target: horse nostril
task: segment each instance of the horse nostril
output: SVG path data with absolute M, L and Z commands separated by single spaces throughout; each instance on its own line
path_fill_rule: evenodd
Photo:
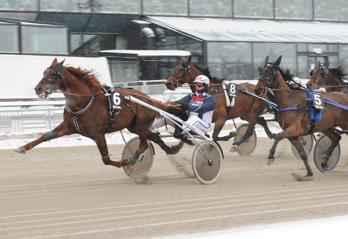
M 41 92 L 42 90 L 43 89 L 39 86 L 35 87 L 35 89 L 36 92 Z

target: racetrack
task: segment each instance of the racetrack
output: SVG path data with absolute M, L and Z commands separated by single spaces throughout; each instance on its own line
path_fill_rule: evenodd
M 348 214 L 348 169 L 346 162 L 348 153 L 346 136 L 343 136 L 341 162 L 334 172 L 323 174 L 317 170 L 310 159 L 316 180 L 308 182 L 296 182 L 290 174 L 293 172 L 304 174 L 303 163 L 292 156 L 289 144 L 285 141 L 280 143 L 275 164 L 266 166 L 266 157 L 272 141 L 259 137 L 256 150 L 250 157 L 244 158 L 228 151 L 230 143 L 221 144 L 225 151 L 225 159 L 223 173 L 219 181 L 212 185 L 201 185 L 194 179 L 178 173 L 166 155 L 156 146 L 155 161 L 146 184 L 136 183 L 125 175 L 123 170 L 103 165 L 96 146 L 34 149 L 23 155 L 7 150 L 0 150 L 0 238 L 115 238 L 144 238 L 236 228 L 242 226 L 314 218 L 320 218 Z M 174 159 L 181 162 L 190 159 L 193 148 L 187 145 Z M 119 159 L 122 145 L 111 145 L 110 150 L 114 159 Z M 186 164 L 186 170 L 190 173 L 190 168 Z

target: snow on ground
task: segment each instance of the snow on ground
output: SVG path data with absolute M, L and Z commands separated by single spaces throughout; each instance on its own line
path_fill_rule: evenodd
M 326 239 L 331 238 L 340 239 L 347 238 L 346 232 L 346 228 L 348 224 L 348 216 L 339 216 L 330 218 L 320 219 L 304 220 L 293 222 L 276 223 L 263 225 L 259 225 L 239 228 L 238 229 L 218 231 L 205 233 L 179 235 L 156 238 L 159 239 L 179 239 L 183 238 L 196 239 L 229 239 L 233 238 L 240 239 L 282 239 L 305 238 Z

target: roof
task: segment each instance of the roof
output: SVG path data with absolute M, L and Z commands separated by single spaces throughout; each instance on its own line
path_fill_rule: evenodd
M 186 57 L 191 55 L 192 54 L 188 51 L 180 50 L 103 50 L 105 51 L 100 51 L 99 54 L 105 56 L 118 56 L 137 57 Z
M 348 23 L 334 23 L 306 21 L 283 21 L 261 20 L 224 19 L 220 18 L 198 18 L 176 17 L 147 17 L 146 20 L 157 25 L 180 32 L 207 41 L 261 42 L 292 42 L 315 43 L 348 43 Z

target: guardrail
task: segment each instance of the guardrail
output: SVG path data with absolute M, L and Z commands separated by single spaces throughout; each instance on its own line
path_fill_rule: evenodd
M 166 89 L 165 84 L 166 80 L 153 80 L 149 81 L 133 81 L 125 82 L 113 83 L 113 86 L 116 87 L 130 87 L 141 91 L 148 94 L 158 94 L 163 93 Z

